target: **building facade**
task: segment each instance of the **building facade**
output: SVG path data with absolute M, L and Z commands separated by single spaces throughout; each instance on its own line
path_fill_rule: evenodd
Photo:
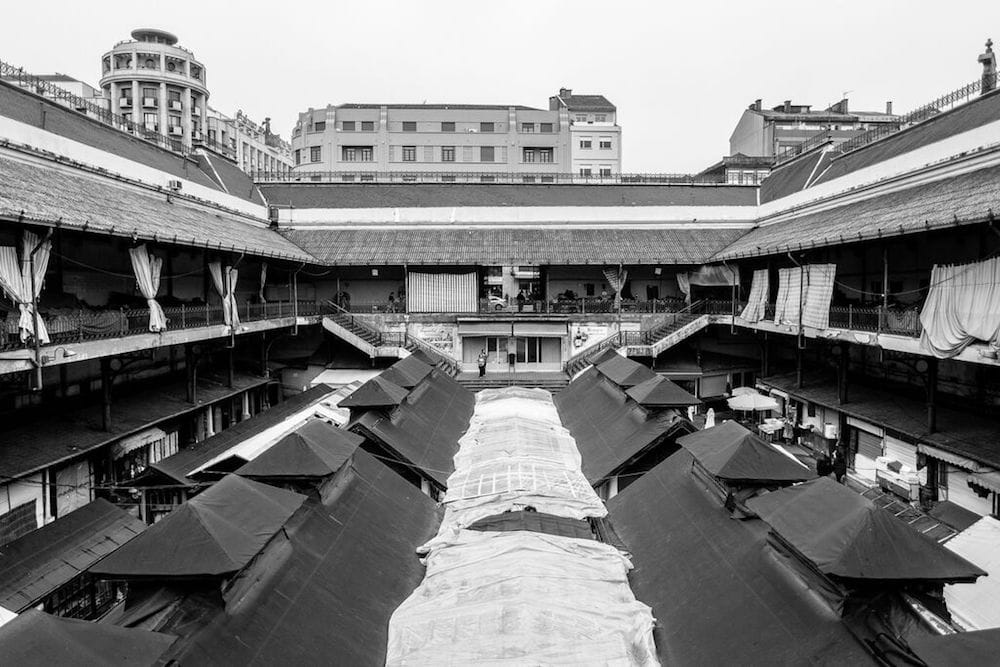
M 617 124 L 617 109 L 604 95 L 575 95 L 571 89 L 561 88 L 558 95 L 550 97 L 549 105 L 552 110 L 566 110 L 570 118 L 571 172 L 583 178 L 595 177 L 599 178 L 621 173 L 621 127 Z
M 217 146 L 245 172 L 252 175 L 262 172 L 271 175 L 279 176 L 288 174 L 292 166 L 290 144 L 279 136 L 271 132 L 269 117 L 261 124 L 256 123 L 239 109 L 233 118 L 209 107 L 207 123 L 207 137 L 209 146 Z
M 208 115 L 208 92 L 205 66 L 196 59 L 191 51 L 177 45 L 177 37 L 165 31 L 153 29 L 137 29 L 132 32 L 132 40 L 120 42 L 102 56 L 102 77 L 99 84 L 109 99 L 111 111 L 138 125 L 140 130 L 166 135 L 181 144 L 189 146 L 204 139 L 204 131 Z

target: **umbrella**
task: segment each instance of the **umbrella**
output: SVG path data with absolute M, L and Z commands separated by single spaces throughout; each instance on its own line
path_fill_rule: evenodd
M 732 396 L 736 396 L 750 394 L 758 394 L 757 390 L 752 387 L 737 387 L 732 390 Z
M 706 417 L 705 428 L 710 428 L 715 426 L 715 413 L 714 408 L 710 408 L 707 410 Z
M 771 397 L 755 393 L 753 394 L 744 394 L 735 396 L 726 400 L 729 406 L 732 410 L 748 411 L 755 411 L 760 412 L 778 409 L 778 403 Z

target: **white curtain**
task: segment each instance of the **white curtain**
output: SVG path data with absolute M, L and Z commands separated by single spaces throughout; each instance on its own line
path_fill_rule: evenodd
M 237 302 L 235 296 L 235 291 L 238 275 L 238 271 L 234 268 L 227 266 L 223 269 L 220 261 L 209 262 L 210 273 L 217 292 L 222 299 L 223 315 L 225 324 L 230 327 L 237 327 L 240 323 Z M 223 279 L 225 275 L 229 280 Z
M 469 312 L 473 313 L 478 311 L 478 286 L 476 273 L 454 274 L 440 273 L 442 274 L 413 272 L 407 274 L 406 296 L 408 312 Z
M 922 327 L 921 348 L 939 358 L 955 357 L 974 341 L 986 342 L 995 349 L 1000 347 L 1000 257 L 988 260 L 964 265 L 935 265 L 932 271 L 930 287 L 926 302 L 920 316 Z
M 145 244 L 129 249 L 132 265 L 140 292 L 146 300 L 150 312 L 149 319 L 149 331 L 158 332 L 166 329 L 167 325 L 165 316 L 161 307 L 155 299 L 159 287 L 162 264 L 162 259 L 154 256 L 149 252 Z
M 829 323 L 830 304 L 832 297 L 836 271 L 836 264 L 812 264 L 804 267 L 804 271 L 806 283 L 803 287 L 804 293 L 803 298 L 802 325 L 822 329 L 828 328 Z
M 762 269 L 754 271 L 751 289 L 747 304 L 740 316 L 743 319 L 750 322 L 758 322 L 764 318 L 765 310 L 769 293 L 769 273 L 767 269 Z
M 35 254 L 35 292 L 33 296 L 31 289 L 32 274 L 31 269 L 31 252 L 39 243 L 39 237 L 31 231 L 25 231 L 22 237 L 22 247 L 21 258 L 19 263 L 16 248 L 7 246 L 0 248 L 0 286 L 18 306 L 20 312 L 18 325 L 21 342 L 26 342 L 34 335 L 35 327 L 32 299 L 40 294 L 51 251 L 51 241 L 46 241 Z M 48 332 L 40 315 L 38 321 L 38 339 L 41 344 L 47 344 L 49 340 Z
M 259 299 L 262 304 L 266 303 L 265 294 L 265 289 L 267 277 L 268 270 L 268 266 L 266 262 L 261 264 L 260 280 L 259 295 Z
M 616 304 L 621 300 L 621 292 L 627 280 L 628 270 L 623 269 L 604 269 L 603 273 L 614 293 L 614 297 Z
M 786 321 L 786 316 L 793 275 L 798 277 L 799 273 L 799 268 L 783 268 L 778 270 L 779 287 L 775 305 L 774 324 L 781 324 Z M 796 289 L 794 297 L 796 309 L 798 305 L 798 289 Z
M 689 274 L 685 272 L 681 273 L 676 274 L 679 289 L 684 296 L 687 303 L 690 304 L 691 300 Z

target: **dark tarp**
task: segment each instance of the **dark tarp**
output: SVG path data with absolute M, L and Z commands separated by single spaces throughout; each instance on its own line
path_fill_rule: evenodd
M 372 378 L 362 385 L 348 396 L 339 402 L 339 407 L 355 410 L 360 409 L 383 407 L 393 407 L 401 404 L 407 395 L 407 390 L 383 378 L 379 375 Z
M 677 411 L 669 409 L 651 413 L 629 398 L 623 390 L 600 373 L 594 366 L 586 370 L 553 397 L 562 423 L 574 438 L 582 458 L 581 471 L 592 485 L 598 484 L 614 473 L 636 456 L 652 447 L 687 423 Z
M 175 636 L 142 630 L 124 628 L 55 616 L 36 610 L 30 610 L 0 627 L 0 655 L 5 665 L 38 665 L 139 666 L 155 664 L 175 640 Z
M 598 370 L 611 381 L 623 388 L 629 388 L 656 377 L 656 373 L 645 366 L 628 358 L 617 354 L 610 356 L 596 366 Z
M 334 392 L 333 388 L 325 384 L 319 384 L 306 391 L 290 397 L 249 419 L 234 424 L 224 431 L 191 446 L 180 450 L 175 454 L 150 465 L 150 469 L 139 480 L 156 483 L 157 478 L 165 477 L 172 483 L 194 484 L 194 480 L 186 476 L 188 473 L 244 441 L 278 424 L 312 405 L 320 403 L 323 398 Z
M 770 525 L 773 532 L 825 574 L 852 579 L 863 579 L 971 583 L 985 572 L 875 505 L 871 501 L 828 478 L 823 477 L 796 486 L 775 491 L 747 501 L 748 506 Z
M 626 393 L 641 405 L 652 408 L 673 407 L 684 407 L 701 404 L 700 400 L 669 380 L 658 375 L 628 389 Z
M 692 456 L 682 448 L 607 502 L 610 521 L 629 551 L 634 567 L 628 579 L 638 600 L 651 606 L 657 623 L 653 632 L 661 663 L 673 665 L 802 665 L 811 663 L 854 665 L 875 664 L 857 640 L 815 595 L 770 558 L 764 545 L 767 526 L 759 521 L 733 521 L 720 502 L 691 475 Z
M 526 531 L 571 538 L 595 540 L 595 536 L 589 522 L 540 512 L 517 510 L 495 515 L 478 520 L 468 526 L 469 530 L 489 532 Z
M 928 635 L 911 639 L 909 645 L 912 651 L 930 667 L 969 667 L 983 665 L 996 665 L 1000 659 L 1000 629 L 988 629 L 979 631 L 963 632 L 939 636 Z
M 176 509 L 136 538 L 91 568 L 92 573 L 102 578 L 181 579 L 223 575 L 240 569 L 254 557 L 305 500 L 305 496 L 233 475 L 226 475 L 222 480 Z
M 18 612 L 38 604 L 47 596 L 71 581 L 103 557 L 117 549 L 143 531 L 146 525 L 140 520 L 103 499 L 98 499 L 14 541 L 0 547 L 0 606 L 11 611 Z
M 360 449 L 336 477 L 334 492 L 311 497 L 286 525 L 285 529 L 235 581 L 226 594 L 226 605 L 179 641 L 167 657 L 183 665 L 222 664 L 247 665 L 384 665 L 389 616 L 421 582 L 425 570 L 414 551 L 435 534 L 440 517 L 435 503 L 411 484 Z M 183 606 L 171 619 L 184 619 Z M 171 632 L 169 624 L 156 629 Z
M 257 457 L 235 471 L 237 475 L 254 478 L 309 478 L 324 477 L 335 473 L 350 457 L 363 441 L 362 436 L 333 426 L 324 421 L 316 419 L 310 421 L 284 437 Z
M 742 483 L 797 482 L 811 479 L 816 476 L 812 470 L 786 456 L 739 424 L 733 421 L 727 421 L 710 428 L 692 433 L 677 439 L 677 443 L 689 451 L 700 464 L 711 474 L 726 481 Z
M 414 355 L 410 355 L 395 363 L 378 376 L 383 379 L 406 389 L 412 389 L 432 370 L 433 366 L 426 363 Z
M 405 401 L 388 414 L 375 410 L 362 412 L 348 425 L 350 429 L 378 443 L 380 447 L 407 464 L 415 466 L 429 479 L 444 489 L 448 477 L 454 469 L 453 458 L 458 449 L 458 440 L 466 431 L 475 406 L 475 395 L 439 369 L 434 369 L 407 396 Z
M 585 358 L 591 365 L 598 365 L 604 362 L 622 356 L 613 348 L 609 347 L 595 353 L 590 354 Z

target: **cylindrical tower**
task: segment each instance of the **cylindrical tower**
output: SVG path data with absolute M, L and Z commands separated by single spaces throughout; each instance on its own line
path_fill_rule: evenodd
M 205 66 L 195 59 L 192 52 L 177 45 L 177 37 L 166 31 L 145 28 L 132 31 L 132 40 L 121 41 L 103 56 L 101 86 L 111 101 L 111 110 L 138 125 L 140 130 L 165 135 L 181 144 L 188 145 L 202 141 L 206 125 L 209 93 L 206 84 Z

